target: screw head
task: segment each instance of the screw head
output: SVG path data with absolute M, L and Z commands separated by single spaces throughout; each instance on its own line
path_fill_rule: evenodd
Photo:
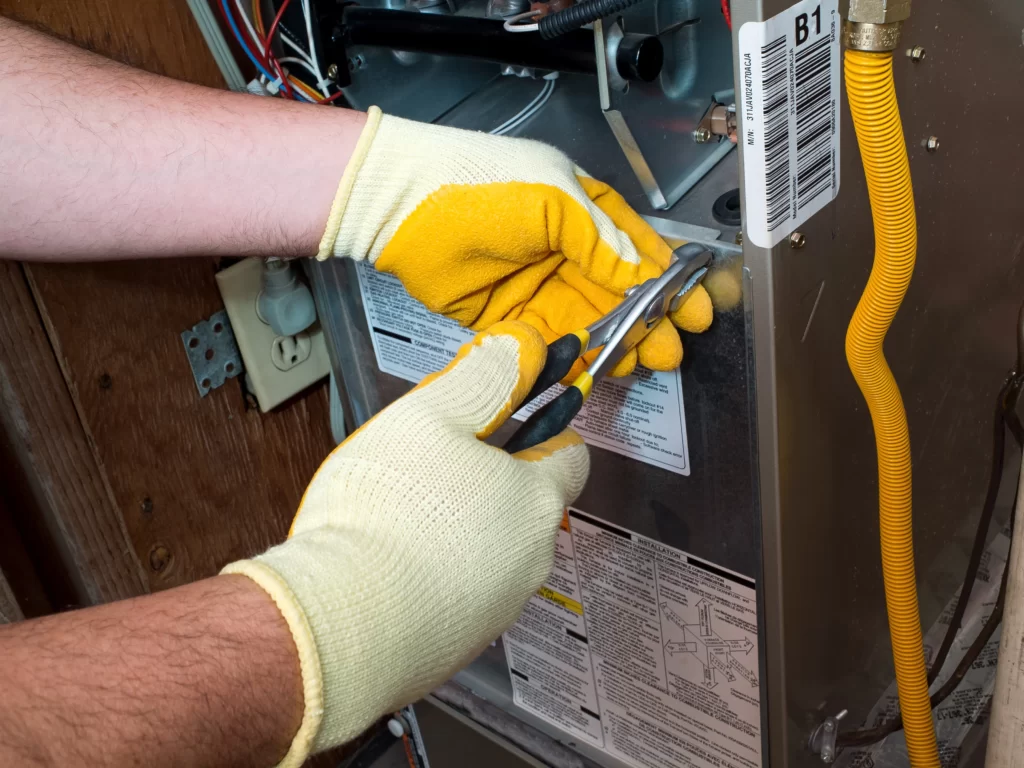
M 339 71 L 337 63 L 333 63 L 328 66 L 326 74 L 327 78 L 332 81 L 337 81 L 338 73 Z
M 940 145 L 939 138 L 935 136 L 931 136 L 924 140 L 923 144 L 928 152 L 936 152 Z
M 737 245 L 742 245 L 744 241 L 744 237 L 742 231 L 736 233 L 734 240 Z
M 804 234 L 798 231 L 792 233 L 789 238 L 789 242 L 792 249 L 802 249 L 806 244 L 806 238 Z
M 926 50 L 921 46 L 915 46 L 906 50 L 906 56 L 915 62 L 919 62 L 925 59 L 926 55 Z
M 693 138 L 696 143 L 700 144 L 707 143 L 711 137 L 711 131 L 705 127 L 698 127 L 693 133 Z

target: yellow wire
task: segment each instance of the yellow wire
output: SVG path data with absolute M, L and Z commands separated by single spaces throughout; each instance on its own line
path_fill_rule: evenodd
M 289 74 L 287 78 L 291 85 L 295 86 L 315 102 L 319 102 L 323 100 L 323 96 L 319 93 L 303 82 Z M 261 4 L 260 0 L 253 0 L 252 5 L 253 19 L 256 30 L 262 40 L 256 41 L 261 43 L 265 35 L 261 9 Z

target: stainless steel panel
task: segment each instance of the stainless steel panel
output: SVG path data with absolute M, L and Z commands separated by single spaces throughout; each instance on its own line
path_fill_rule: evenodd
M 661 76 L 652 83 L 628 82 L 623 90 L 612 89 L 608 119 L 619 139 L 620 151 L 626 153 L 653 206 L 661 208 L 674 204 L 734 148 L 732 143 L 713 141 L 698 145 L 691 136 L 715 97 L 726 103 L 732 99 L 729 33 L 722 14 L 720 0 L 654 0 L 623 11 L 622 19 L 630 33 L 659 34 L 665 49 L 665 63 Z M 368 46 L 354 46 L 346 52 L 353 82 L 343 90 L 350 105 L 363 110 L 375 104 L 388 113 L 423 121 L 439 121 L 465 99 L 474 97 L 496 80 L 520 80 L 525 101 L 518 98 L 503 102 L 505 117 L 511 117 L 537 93 L 538 80 L 500 75 L 503 70 L 521 70 L 465 58 L 437 56 Z M 597 76 L 561 78 L 560 88 L 577 90 L 575 120 L 600 121 L 602 105 Z M 488 5 L 482 0 L 467 0 L 458 4 L 459 15 L 485 16 Z M 407 7 L 403 0 L 370 0 L 363 5 L 396 9 Z M 502 123 L 469 120 L 468 126 L 485 131 Z M 552 119 L 550 108 L 546 107 L 534 121 Z M 447 14 L 447 6 L 437 6 L 423 12 Z
M 733 101 L 730 34 L 721 10 L 721 0 L 654 0 L 624 10 L 622 18 L 626 32 L 659 35 L 665 50 L 665 63 L 661 76 L 653 83 L 630 82 L 624 90 L 610 88 L 609 121 L 624 138 L 619 142 L 627 153 L 641 154 L 644 165 L 650 170 L 654 187 L 646 189 L 651 204 L 659 208 L 671 207 L 713 167 L 732 151 L 733 145 L 727 141 L 696 144 L 692 135 L 716 96 L 722 104 Z
M 743 301 L 741 249 L 730 242 L 715 242 L 715 271 L 735 287 L 735 300 L 719 310 L 708 333 L 684 337 L 686 352 L 682 373 L 692 474 L 687 478 L 593 447 L 591 482 L 578 503 L 582 509 L 757 579 L 761 571 L 754 455 L 750 319 L 750 307 Z M 591 109 L 589 89 L 577 87 L 584 76 L 565 76 L 542 115 L 524 126 L 521 134 L 558 145 L 588 171 L 614 185 L 640 212 L 669 222 L 669 235 L 715 234 L 724 228 L 711 217 L 712 202 L 720 195 L 739 186 L 733 152 L 668 213 L 651 209 L 641 188 L 602 117 Z M 411 384 L 380 372 L 376 366 L 353 265 L 344 259 L 313 265 L 319 313 L 357 424 L 410 388 Z M 532 97 L 538 84 L 504 77 L 453 109 L 441 122 L 476 129 L 500 123 Z M 456 677 L 457 681 L 557 739 L 568 737 L 512 705 L 511 686 L 501 642 Z M 596 762 L 615 768 L 622 764 L 581 744 L 573 746 Z M 503 430 L 495 438 L 502 441 L 509 433 Z
M 769 251 L 745 245 L 745 262 L 752 273 L 758 400 L 759 457 L 764 543 L 771 755 L 773 765 L 816 765 L 804 747 L 808 732 L 825 715 L 850 707 L 845 726 L 855 726 L 893 676 L 878 551 L 876 464 L 870 417 L 844 362 L 844 331 L 868 275 L 873 247 L 870 211 L 853 128 L 844 102 L 842 188 L 838 201 L 802 228 L 808 245 L 799 252 L 783 245 Z M 1019 226 L 1019 196 L 1010 188 L 1024 161 L 1018 140 L 1011 138 L 1024 110 L 1010 95 L 1019 87 L 1024 6 L 1010 0 L 977 0 L 971 3 L 916 3 L 901 47 L 924 46 L 928 56 L 918 63 L 897 55 L 897 85 L 917 196 L 920 242 L 918 267 L 908 297 L 889 335 L 886 351 L 908 408 L 914 463 L 915 541 L 923 621 L 929 626 L 958 585 L 986 483 L 992 399 L 1014 357 L 1015 312 L 1024 293 L 1024 239 Z M 789 3 L 734 2 L 735 22 L 774 15 Z M 940 150 L 929 154 L 920 143 L 931 134 L 940 138 Z M 974 129 L 983 122 L 999 132 Z

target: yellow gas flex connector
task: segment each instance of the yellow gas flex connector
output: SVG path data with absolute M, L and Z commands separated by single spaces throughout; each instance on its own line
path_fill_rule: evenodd
M 907 420 L 900 392 L 883 354 L 883 341 L 909 285 L 916 257 L 917 243 L 916 218 L 910 172 L 893 80 L 893 52 L 898 45 L 902 24 L 910 15 L 910 0 L 852 0 L 844 30 L 846 87 L 866 176 L 874 223 L 876 250 L 871 275 L 850 323 L 846 340 L 846 358 L 869 407 L 875 432 L 878 461 L 881 549 L 885 592 L 898 691 L 910 763 L 913 768 L 936 768 L 940 765 L 929 697 L 916 586 L 913 548 L 911 458 Z

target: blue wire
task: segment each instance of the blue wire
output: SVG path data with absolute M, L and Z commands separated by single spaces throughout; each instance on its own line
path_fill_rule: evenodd
M 256 68 L 271 82 L 275 82 L 278 78 L 266 70 L 256 58 L 250 50 L 235 21 L 228 4 L 228 0 L 222 0 L 222 5 L 228 22 L 237 41 L 240 45 L 247 56 Z M 300 91 L 297 90 L 293 92 L 304 101 L 308 103 L 315 103 Z
M 260 72 L 271 81 L 278 79 L 273 75 L 258 61 L 249 48 L 240 32 L 228 5 L 228 0 L 222 0 L 222 6 L 229 24 L 236 39 L 249 59 Z

